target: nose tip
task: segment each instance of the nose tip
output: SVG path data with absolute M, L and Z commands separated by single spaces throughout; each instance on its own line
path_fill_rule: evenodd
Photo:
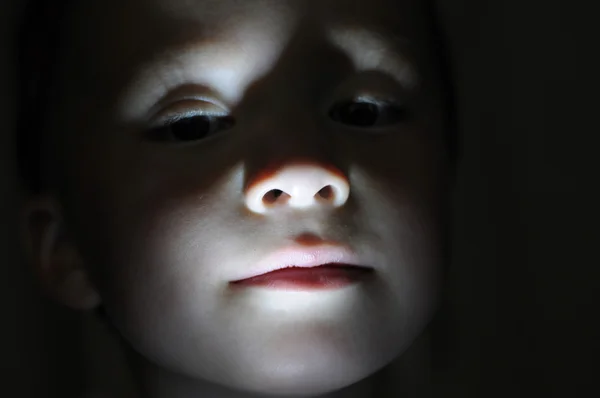
M 350 187 L 346 178 L 322 167 L 303 165 L 299 166 L 287 167 L 267 178 L 252 185 L 246 192 L 245 201 L 247 208 L 255 213 L 264 214 L 277 208 L 284 208 L 303 209 L 323 207 L 340 207 L 345 204 L 349 196 Z

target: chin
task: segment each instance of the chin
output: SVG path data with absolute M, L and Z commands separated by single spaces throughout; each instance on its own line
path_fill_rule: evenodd
M 319 364 L 319 366 L 288 363 L 262 377 L 250 380 L 245 380 L 241 383 L 236 383 L 238 389 L 262 395 L 283 397 L 284 396 L 321 396 L 341 390 L 361 381 L 375 373 L 377 369 L 350 368 L 346 367 L 335 369 L 330 368 L 326 363 Z
M 381 356 L 373 355 L 358 357 L 350 357 L 341 354 L 330 347 L 321 347 L 317 344 L 311 347 L 298 346 L 277 357 L 271 353 L 270 359 L 267 354 L 256 361 L 255 365 L 240 366 L 225 375 L 218 383 L 234 389 L 260 395 L 281 397 L 290 396 L 301 396 L 306 397 L 326 395 L 347 388 L 368 378 L 393 361 L 393 350 Z

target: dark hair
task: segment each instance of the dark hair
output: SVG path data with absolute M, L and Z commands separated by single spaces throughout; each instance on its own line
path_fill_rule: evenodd
M 32 193 L 40 193 L 46 189 L 43 170 L 43 149 L 45 141 L 44 131 L 47 111 L 49 89 L 52 83 L 56 66 L 56 60 L 67 15 L 66 10 L 70 0 L 29 0 L 26 4 L 17 27 L 16 56 L 17 89 L 16 94 L 16 136 L 17 170 L 25 188 Z

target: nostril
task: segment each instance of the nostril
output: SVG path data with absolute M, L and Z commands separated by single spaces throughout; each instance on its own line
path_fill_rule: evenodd
M 263 196 L 263 203 L 269 205 L 273 205 L 275 202 L 280 201 L 286 201 L 290 196 L 282 190 L 274 189 L 269 191 Z
M 329 201 L 333 199 L 334 193 L 333 187 L 330 185 L 328 185 L 320 190 L 317 194 L 318 196 L 319 197 L 323 199 Z
M 258 214 L 266 214 L 270 211 L 275 211 L 280 208 L 293 210 L 315 208 L 331 209 L 344 206 L 349 197 L 350 191 L 350 184 L 345 175 L 335 169 L 335 173 L 324 167 L 303 165 L 286 166 L 264 180 L 250 182 L 246 189 L 244 201 L 248 210 Z

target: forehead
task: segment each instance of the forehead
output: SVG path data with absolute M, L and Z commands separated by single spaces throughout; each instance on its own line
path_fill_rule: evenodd
M 328 23 L 349 24 L 355 23 L 377 25 L 384 25 L 401 21 L 408 24 L 412 20 L 411 11 L 417 9 L 419 5 L 423 4 L 423 0 L 103 0 L 92 0 L 84 2 L 77 2 L 75 6 L 86 25 L 95 21 L 104 24 L 127 26 L 143 24 L 147 22 L 159 23 L 156 27 L 160 29 L 160 21 L 199 22 L 207 28 L 219 30 L 232 28 L 240 22 L 257 21 L 275 23 L 289 23 L 301 17 L 324 20 Z
M 145 84 L 154 85 L 156 93 L 148 93 L 149 98 L 178 84 L 177 80 L 199 80 L 192 69 L 202 65 L 204 76 L 208 71 L 230 74 L 211 77 L 213 81 L 226 81 L 238 83 L 237 88 L 256 78 L 274 63 L 295 36 L 309 34 L 318 35 L 343 47 L 344 52 L 354 54 L 356 63 L 364 63 L 363 68 L 387 66 L 395 70 L 390 72 L 408 80 L 410 73 L 402 56 L 408 54 L 408 46 L 419 46 L 414 43 L 423 25 L 422 2 L 418 0 L 103 0 L 76 2 L 69 37 L 71 50 L 62 72 L 66 74 L 66 91 L 75 93 L 75 97 L 88 94 L 102 98 L 113 98 L 116 90 L 138 89 Z M 70 88 L 69 82 L 78 82 Z
M 287 40 L 298 30 L 304 29 L 347 30 L 361 30 L 396 38 L 412 36 L 416 26 L 423 25 L 417 10 L 422 1 L 416 0 L 103 0 L 92 0 L 83 2 L 76 2 L 73 9 L 72 28 L 69 34 L 80 54 L 86 57 L 97 58 L 110 55 L 114 58 L 116 54 L 129 55 L 149 49 L 154 52 L 176 45 L 182 45 L 201 40 L 205 42 L 227 39 L 249 39 L 262 35 L 266 44 L 279 44 Z

